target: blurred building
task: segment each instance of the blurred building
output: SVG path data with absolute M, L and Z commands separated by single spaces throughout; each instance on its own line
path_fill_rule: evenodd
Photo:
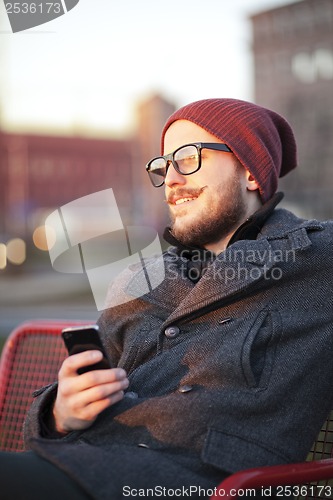
M 42 223 L 43 215 L 60 206 L 85 195 L 110 187 L 114 187 L 125 216 L 130 204 L 129 193 L 126 187 L 131 182 L 132 146 L 131 141 L 115 141 L 38 135 L 3 133 L 1 148 L 1 190 L 0 194 L 2 202 L 1 233 L 14 234 L 24 236 L 31 231 L 36 223 Z
M 134 207 L 136 214 L 140 214 L 140 218 L 153 227 L 161 228 L 165 226 L 168 220 L 166 205 L 163 201 L 165 198 L 163 188 L 157 189 L 153 187 L 148 178 L 146 171 L 144 167 L 148 160 L 160 154 L 160 142 L 161 132 L 166 120 L 175 110 L 175 106 L 157 94 L 150 97 L 146 100 L 138 104 L 136 112 L 137 116 L 137 131 L 135 143 L 135 152 L 137 156 L 136 160 L 137 166 L 134 170 L 135 185 L 133 186 L 134 202 Z
M 256 103 L 270 108 L 279 112 L 286 117 L 294 129 L 298 145 L 299 168 L 282 180 L 281 187 L 286 194 L 287 204 L 295 203 L 295 208 L 304 215 L 322 218 L 333 218 L 332 196 L 333 192 L 333 49 L 333 0 L 301 0 L 271 10 L 252 15 L 255 98 Z
M 161 231 L 166 216 L 156 208 L 155 198 L 159 196 L 161 209 L 167 212 L 163 205 L 163 190 L 155 190 L 151 185 L 145 170 L 145 164 L 152 155 L 159 154 L 159 140 L 161 128 L 169 115 L 173 112 L 175 106 L 155 94 L 137 106 L 137 131 L 133 137 L 121 139 L 99 139 L 84 137 L 53 136 L 11 133 L 4 131 L 0 132 L 0 243 L 2 250 L 8 240 L 18 237 L 30 242 L 35 229 L 44 223 L 46 216 L 55 209 L 80 197 L 112 187 L 124 225 L 152 225 Z

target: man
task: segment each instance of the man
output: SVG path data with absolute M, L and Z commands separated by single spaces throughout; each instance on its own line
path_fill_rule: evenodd
M 176 489 L 197 486 L 207 491 L 233 472 L 251 467 L 304 460 L 333 403 L 332 266 L 333 223 L 301 220 L 286 210 L 275 208 L 283 196 L 276 193 L 278 178 L 296 167 L 296 148 L 293 133 L 288 123 L 276 113 L 247 102 L 231 99 L 208 99 L 184 106 L 169 118 L 162 132 L 162 155 L 147 163 L 147 171 L 155 187 L 164 186 L 172 223 L 164 236 L 172 245 L 164 255 L 165 279 L 161 285 L 141 297 L 111 307 L 102 314 L 99 325 L 113 368 L 77 375 L 78 368 L 95 363 L 101 356 L 96 350 L 74 355 L 65 360 L 59 373 L 58 384 L 40 390 L 26 423 L 26 446 L 34 451 L 17 460 L 39 463 L 48 478 L 49 490 L 65 498 L 119 499 L 144 493 L 151 487 L 158 497 L 158 488 Z M 131 268 L 121 277 L 111 292 L 132 299 L 140 286 L 140 271 Z M 41 488 L 30 466 L 30 489 L 36 497 Z M 161 264 L 161 259 L 146 262 L 149 277 Z

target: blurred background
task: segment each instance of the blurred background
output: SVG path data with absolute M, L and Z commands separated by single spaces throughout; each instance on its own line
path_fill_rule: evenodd
M 163 191 L 152 189 L 144 168 L 146 161 L 159 152 L 160 131 L 166 119 L 177 107 L 198 99 L 213 97 L 233 97 L 252 101 L 275 110 L 285 116 L 293 126 L 299 147 L 299 168 L 281 181 L 281 188 L 285 193 L 284 206 L 305 217 L 332 218 L 333 102 L 333 0 L 234 0 L 230 3 L 219 0 L 129 0 L 125 2 L 80 0 L 77 6 L 65 15 L 39 27 L 13 34 L 2 1 L 0 8 L 0 340 L 5 338 L 16 325 L 31 318 L 89 319 L 93 321 L 99 316 L 86 276 L 82 274 L 62 274 L 52 270 L 45 240 L 44 220 L 53 210 L 80 197 L 111 187 L 114 191 L 124 225 L 150 225 L 162 232 L 167 220 Z

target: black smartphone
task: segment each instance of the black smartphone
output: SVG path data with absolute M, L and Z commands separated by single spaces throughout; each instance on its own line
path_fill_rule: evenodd
M 78 353 L 89 350 L 98 350 L 103 353 L 103 358 L 100 362 L 78 369 L 78 375 L 93 370 L 106 369 L 111 367 L 106 353 L 100 338 L 98 325 L 85 325 L 81 326 L 68 327 L 62 330 L 62 336 L 69 355 L 77 354 Z

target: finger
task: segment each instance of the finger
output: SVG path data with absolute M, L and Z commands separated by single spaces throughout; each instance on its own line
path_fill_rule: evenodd
M 82 385 L 81 387 L 88 388 L 97 385 L 110 383 L 125 380 L 127 377 L 126 371 L 121 368 L 110 368 L 112 369 L 94 370 L 84 373 L 80 377 L 80 381 Z
M 118 391 L 107 398 L 92 402 L 88 404 L 82 408 L 76 414 L 76 418 L 85 421 L 93 422 L 101 412 L 105 410 L 105 409 L 121 400 L 124 396 L 124 391 Z
M 113 396 L 118 393 L 122 392 L 127 389 L 129 384 L 127 379 L 111 383 L 94 386 L 82 391 L 78 394 L 72 398 L 73 411 L 77 411 L 95 402 L 104 400 L 109 398 L 113 403 Z
M 103 356 L 101 352 L 97 350 L 91 350 L 85 351 L 80 353 L 69 356 L 65 359 L 59 372 L 59 376 L 72 376 L 77 375 L 77 370 L 85 366 L 91 365 L 101 360 Z

